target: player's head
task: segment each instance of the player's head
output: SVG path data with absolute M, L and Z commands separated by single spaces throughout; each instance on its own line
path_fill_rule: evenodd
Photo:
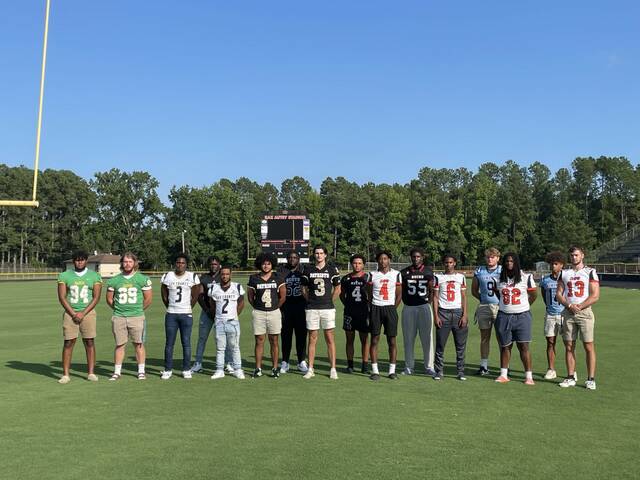
M 378 268 L 381 269 L 385 269 L 389 268 L 392 257 L 392 255 L 389 251 L 385 250 L 381 250 L 376 253 L 376 257 L 375 257 L 378 264 Z
M 232 270 L 231 266 L 227 265 L 223 265 L 220 269 L 220 276 L 221 284 L 226 285 L 231 281 Z
M 120 266 L 121 270 L 125 273 L 129 273 L 133 271 L 138 269 L 139 264 L 138 257 L 132 252 L 128 251 L 123 254 L 120 259 Z
M 365 260 L 364 256 L 363 256 L 359 254 L 355 254 L 350 257 L 350 264 L 352 267 L 354 273 L 359 273 L 363 271 L 364 269 Z
M 420 267 L 424 262 L 424 250 L 418 247 L 415 247 L 410 250 L 409 254 L 411 259 L 412 265 L 416 268 Z
M 72 259 L 74 264 L 74 268 L 78 271 L 84 270 L 89 256 L 87 252 L 83 250 L 78 250 L 73 252 Z
M 268 273 L 274 269 L 277 264 L 277 260 L 274 254 L 268 253 L 263 252 L 257 256 L 254 264 L 255 268 L 259 270 L 263 273 Z
M 449 253 L 442 256 L 442 264 L 443 262 L 445 272 L 450 273 L 454 271 L 457 264 L 457 257 L 454 255 Z
M 325 262 L 328 255 L 328 251 L 326 247 L 324 245 L 318 244 L 313 247 L 313 253 L 316 264 Z
M 502 282 L 506 282 L 510 279 L 512 279 L 514 283 L 519 283 L 521 280 L 521 270 L 519 257 L 516 253 L 512 252 L 507 252 L 502 256 L 500 280 Z
M 295 251 L 291 250 L 287 255 L 287 264 L 288 268 L 292 269 L 296 268 L 299 264 L 300 260 L 299 254 Z
M 485 259 L 486 263 L 489 268 L 494 268 L 498 265 L 501 255 L 500 251 L 494 247 L 490 247 L 485 250 Z
M 558 251 L 554 251 L 547 254 L 545 260 L 550 266 L 553 274 L 558 274 L 562 269 L 564 265 L 565 261 L 565 256 L 562 252 Z
M 219 257 L 214 255 L 207 258 L 206 264 L 210 272 L 210 273 L 215 274 L 219 271 L 221 263 L 221 261 Z
M 175 272 L 180 274 L 185 272 L 189 261 L 189 256 L 185 253 L 181 252 L 176 255 L 174 259 L 175 268 Z
M 571 245 L 568 250 L 569 260 L 573 266 L 577 266 L 583 263 L 585 254 L 585 251 L 583 247 L 576 245 Z

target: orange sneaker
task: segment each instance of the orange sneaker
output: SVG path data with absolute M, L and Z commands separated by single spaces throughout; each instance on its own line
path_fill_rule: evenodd
M 535 382 L 531 379 L 527 378 L 526 380 L 525 378 L 524 384 L 527 385 L 535 385 Z
M 508 377 L 504 376 L 498 376 L 495 380 L 495 382 L 500 383 L 506 383 L 510 382 L 510 379 Z

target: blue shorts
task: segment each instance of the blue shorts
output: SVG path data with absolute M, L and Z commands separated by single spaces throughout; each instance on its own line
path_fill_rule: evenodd
M 495 323 L 495 328 L 499 343 L 503 347 L 511 345 L 514 341 L 521 343 L 531 342 L 532 338 L 532 317 L 530 311 L 526 311 L 521 313 L 510 314 L 499 311 Z

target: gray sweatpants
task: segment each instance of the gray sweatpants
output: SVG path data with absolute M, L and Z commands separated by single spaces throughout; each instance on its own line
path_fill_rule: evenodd
M 457 325 L 462 316 L 462 309 L 439 309 L 439 317 L 442 322 L 442 327 L 436 329 L 436 338 L 435 369 L 436 373 L 442 375 L 444 367 L 444 352 L 450 331 L 453 333 L 456 353 L 456 366 L 458 375 L 464 374 L 466 345 L 468 334 L 468 325 L 462 328 Z
M 416 335 L 419 334 L 423 353 L 425 370 L 429 369 L 433 369 L 434 360 L 433 345 L 433 322 L 430 304 L 415 306 L 404 306 L 402 312 L 402 323 L 405 363 L 405 367 L 414 370 L 415 362 L 414 351 Z

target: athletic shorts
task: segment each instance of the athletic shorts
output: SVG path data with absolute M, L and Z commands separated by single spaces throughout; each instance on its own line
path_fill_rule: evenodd
M 393 305 L 377 306 L 372 304 L 370 314 L 370 328 L 371 334 L 375 336 L 380 335 L 382 327 L 384 325 L 384 332 L 387 337 L 393 337 L 397 336 L 398 324 L 398 315 L 396 307 Z
M 578 335 L 583 342 L 589 343 L 594 341 L 594 330 L 595 318 L 590 306 L 589 307 L 574 314 L 570 310 L 566 309 L 562 312 L 563 319 L 562 336 L 564 341 L 576 341 Z
M 475 320 L 481 330 L 491 329 L 496 319 L 497 313 L 498 315 L 499 305 L 497 304 L 479 304 L 475 312 Z
M 495 326 L 499 344 L 503 347 L 511 345 L 514 341 L 520 343 L 527 343 L 532 341 L 532 317 L 530 311 L 526 311 L 521 313 L 510 314 L 499 311 L 496 319 Z
M 362 312 L 347 312 L 345 311 L 343 319 L 343 330 L 348 331 L 357 331 L 361 333 L 369 333 L 370 330 L 369 325 L 369 315 L 368 311 Z
M 75 323 L 70 315 L 65 312 L 63 314 L 63 334 L 64 340 L 69 340 L 76 339 L 81 334 L 83 339 L 91 339 L 96 337 L 96 313 L 94 309 L 87 314 L 79 324 Z
M 562 314 L 545 314 L 544 327 L 544 333 L 545 337 L 556 337 L 560 333 L 561 329 L 563 323 Z
M 112 330 L 116 345 L 125 345 L 129 339 L 134 343 L 144 343 L 145 315 L 141 316 L 124 317 L 118 316 L 112 316 Z
M 272 335 L 277 335 L 281 333 L 282 327 L 282 314 L 280 310 L 266 311 L 258 310 L 254 309 L 252 312 L 252 323 L 254 335 L 263 335 L 267 334 Z
M 306 316 L 306 329 L 312 331 L 321 329 L 326 330 L 335 329 L 335 323 L 336 309 L 308 309 L 305 314 Z

